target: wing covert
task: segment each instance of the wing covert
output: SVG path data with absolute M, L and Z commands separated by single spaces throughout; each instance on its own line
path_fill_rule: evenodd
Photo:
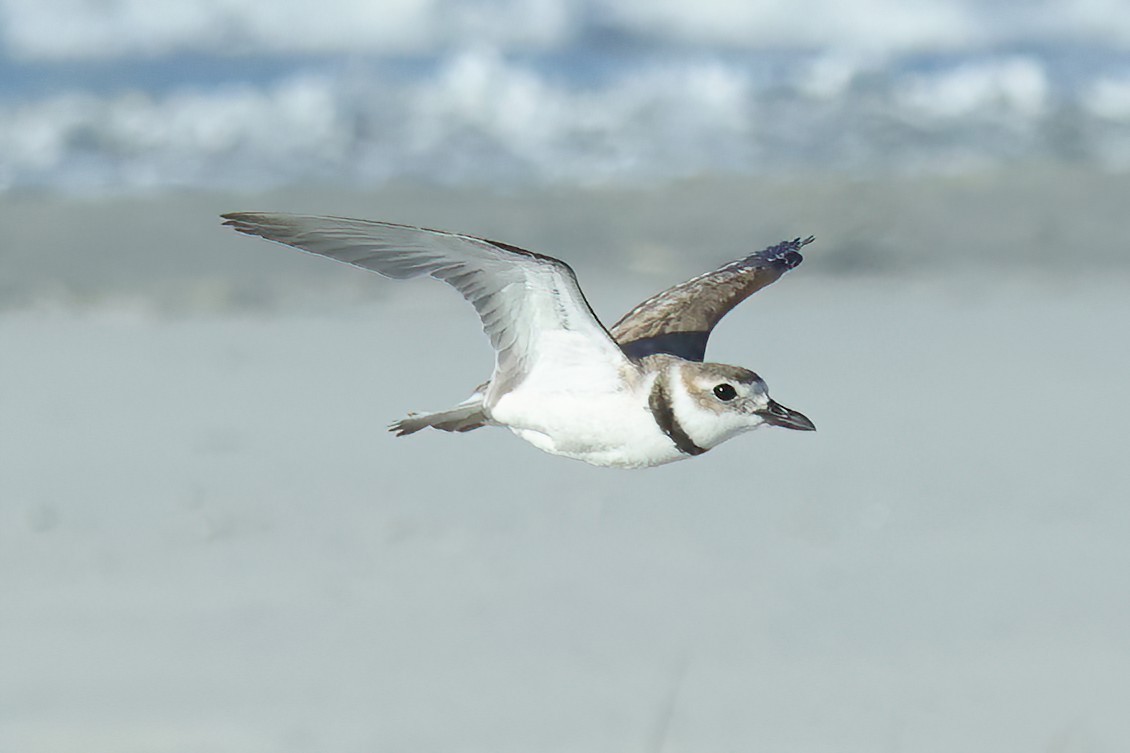
M 492 389 L 508 390 L 528 375 L 541 350 L 560 346 L 563 338 L 575 353 L 615 364 L 626 359 L 592 311 L 577 283 L 573 270 L 562 261 L 505 244 L 466 235 L 391 223 L 334 217 L 251 212 L 224 214 L 225 224 L 242 233 L 271 240 L 400 280 L 427 275 L 454 286 L 475 308 L 497 354 Z
M 709 335 L 717 322 L 737 305 L 757 291 L 771 284 L 804 260 L 798 250 L 813 241 L 814 237 L 783 242 L 726 264 L 714 271 L 698 276 L 659 293 L 636 306 L 608 330 L 628 357 L 634 359 L 657 353 L 665 353 L 694 361 L 703 361 Z

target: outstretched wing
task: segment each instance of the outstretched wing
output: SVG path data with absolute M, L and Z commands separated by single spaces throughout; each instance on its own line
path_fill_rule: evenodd
M 491 390 L 495 395 L 508 391 L 528 376 L 535 362 L 540 361 L 549 368 L 559 361 L 616 369 L 628 364 L 624 355 L 595 316 L 580 289 L 573 271 L 565 262 L 508 245 L 471 236 L 390 223 L 333 217 L 261 213 L 233 213 L 223 215 L 226 224 L 239 232 L 272 240 L 400 280 L 428 275 L 454 286 L 475 308 L 497 355 Z
M 639 359 L 651 354 L 665 353 L 693 361 L 703 361 L 710 332 L 722 317 L 738 304 L 760 289 L 774 282 L 804 260 L 798 249 L 813 241 L 814 236 L 780 243 L 658 293 L 635 307 L 609 329 L 610 333 L 630 359 Z

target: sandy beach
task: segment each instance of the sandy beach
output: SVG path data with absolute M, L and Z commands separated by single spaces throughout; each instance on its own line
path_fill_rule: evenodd
M 364 192 L 312 188 L 251 195 L 196 193 L 95 200 L 12 194 L 0 208 L 0 750 L 24 753 L 338 751 L 913 751 L 1123 751 L 1130 742 L 1130 475 L 1125 468 L 1130 306 L 1130 177 L 1047 166 L 950 177 L 852 179 L 816 176 L 767 181 L 710 176 L 646 189 L 582 188 L 501 193 L 404 185 Z M 501 429 L 395 438 L 383 428 L 408 410 L 446 407 L 490 373 L 491 352 L 465 302 L 433 282 L 396 283 L 224 231 L 216 215 L 244 208 L 369 217 L 472 232 L 559 256 L 573 264 L 595 310 L 607 323 L 651 292 L 782 238 L 816 234 L 803 266 L 729 315 L 712 338 L 709 358 L 758 370 L 778 399 L 816 421 L 815 435 L 764 429 L 693 460 L 647 471 L 611 471 L 541 454 Z

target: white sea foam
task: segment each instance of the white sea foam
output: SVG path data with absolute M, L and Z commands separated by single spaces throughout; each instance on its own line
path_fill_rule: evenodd
M 907 108 L 935 118 L 960 118 L 991 111 L 1010 113 L 1027 120 L 1038 118 L 1048 107 L 1049 89 L 1045 74 L 1039 62 L 1028 58 L 1013 58 L 964 64 L 942 74 L 922 74 L 911 76 L 899 89 L 898 97 Z
M 1120 76 L 1104 77 L 1094 82 L 1089 93 L 1085 100 L 1089 111 L 1095 115 L 1106 120 L 1125 123 L 1130 122 L 1130 71 Z
M 947 170 L 1018 160 L 1069 160 L 1125 170 L 1130 123 L 1122 33 L 1099 24 L 1097 7 L 1118 20 L 1122 11 L 1101 3 L 1062 9 L 1054 24 L 1049 7 L 1017 9 L 1005 4 L 926 3 L 910 14 L 888 0 L 868 0 L 848 6 L 815 0 L 775 10 L 711 0 L 704 6 L 630 0 L 615 7 L 559 0 L 458 3 L 412 0 L 377 4 L 328 0 L 311 16 L 307 5 L 283 0 L 268 15 L 244 0 L 180 3 L 168 8 L 133 0 L 119 2 L 2 0 L 6 21 L 0 28 L 0 62 L 11 73 L 0 88 L 0 188 L 129 190 L 165 186 L 257 187 L 312 180 L 370 185 L 398 176 L 459 183 L 642 181 L 712 172 Z M 80 78 L 74 68 L 90 57 L 99 60 Z M 1084 45 L 1087 56 L 1065 54 Z
M 577 181 L 622 175 L 676 174 L 729 165 L 741 159 L 750 129 L 751 92 L 744 72 L 711 61 L 625 71 L 600 87 L 580 88 L 555 82 L 486 48 L 455 56 L 426 79 L 405 84 L 303 74 L 261 88 L 244 85 L 178 90 L 155 96 L 132 91 L 101 97 L 78 91 L 0 107 L 0 150 L 10 155 L 4 178 L 8 184 L 70 182 L 101 186 L 125 183 L 267 182 L 301 178 L 313 171 L 364 182 L 404 173 L 457 182 L 505 178 Z
M 3 0 L 7 24 L 0 26 L 0 39 L 13 56 L 25 59 L 111 58 L 126 55 L 153 55 L 176 50 L 230 53 L 327 53 L 342 52 L 383 54 L 428 52 L 469 39 L 513 49 L 539 49 L 565 42 L 581 5 L 565 0 L 496 0 L 470 3 L 439 0 L 383 0 L 379 3 L 354 0 L 323 0 L 315 5 L 303 0 L 274 0 L 268 12 L 255 0 L 198 0 L 194 2 L 155 3 L 144 0 L 122 0 L 110 3 L 93 0 L 64 0 L 48 3 L 31 0 Z
M 308 170 L 311 164 L 342 162 L 341 149 L 349 142 L 342 134 L 344 123 L 335 111 L 335 92 L 325 81 L 301 75 L 264 89 L 243 86 L 223 87 L 210 90 L 178 90 L 157 98 L 134 90 L 106 97 L 77 92 L 64 93 L 29 103 L 0 108 L 0 150 L 9 155 L 0 171 L 0 184 L 67 184 L 92 187 L 166 185 L 254 180 L 257 173 L 274 170 L 274 163 L 299 162 L 290 170 Z
M 850 3 L 820 0 L 783 4 L 753 3 L 735 3 L 730 0 L 705 0 L 692 4 L 676 0 L 627 0 L 617 4 L 612 16 L 625 28 L 642 31 L 655 37 L 703 44 L 739 47 L 758 46 L 799 46 L 894 51 L 927 46 L 965 46 L 983 40 L 977 30 L 993 28 L 978 24 L 979 13 L 975 8 L 939 1 L 909 4 L 891 0 L 856 0 Z
M 729 0 L 623 0 L 612 5 L 580 0 L 387 0 L 377 3 L 354 0 L 323 0 L 314 6 L 304 0 L 276 0 L 268 13 L 256 0 L 205 0 L 171 3 L 125 0 L 109 3 L 98 0 L 2 0 L 5 22 L 0 28 L 0 41 L 12 56 L 28 59 L 108 57 L 186 50 L 230 53 L 343 52 L 376 54 L 434 52 L 470 41 L 495 45 L 505 50 L 563 48 L 592 33 L 611 30 L 620 35 L 661 42 L 744 48 L 797 47 L 896 52 L 921 49 L 975 49 L 1053 37 L 1130 48 L 1130 7 L 1120 0 L 1064 1 L 1037 4 L 931 0 L 910 5 L 893 0 L 807 0 L 788 4 L 736 3 Z

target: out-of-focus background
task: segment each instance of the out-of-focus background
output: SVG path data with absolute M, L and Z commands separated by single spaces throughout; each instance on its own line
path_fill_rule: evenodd
M 544 0 L 210 1 L 0 0 L 0 752 L 245 753 L 284 751 L 719 751 L 1083 753 L 1130 750 L 1130 476 L 1125 461 L 1130 410 L 1130 6 L 1123 2 L 922 2 L 812 0 L 790 3 Z M 637 472 L 603 470 L 541 454 L 500 429 L 394 439 L 383 427 L 409 410 L 447 407 L 490 372 L 491 353 L 468 306 L 437 283 L 398 284 L 225 231 L 216 215 L 227 210 L 290 210 L 388 219 L 485 235 L 568 259 L 605 322 L 657 290 L 780 239 L 816 234 L 804 265 L 730 314 L 712 338 L 710 358 L 757 369 L 780 401 L 814 418 L 817 434 L 768 430 L 739 438 L 691 462 Z

